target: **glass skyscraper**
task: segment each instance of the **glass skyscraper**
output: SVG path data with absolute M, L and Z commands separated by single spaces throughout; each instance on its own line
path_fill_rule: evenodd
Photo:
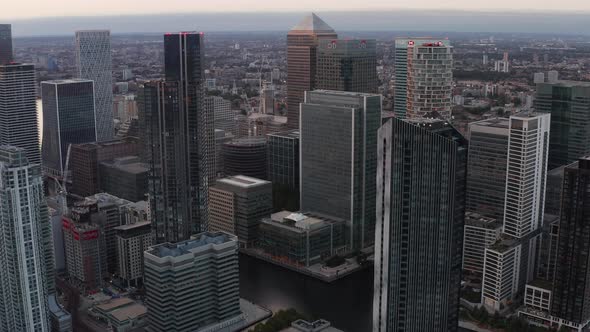
M 306 92 L 305 101 L 301 106 L 300 125 L 300 192 L 301 212 L 316 212 L 347 220 L 347 246 L 352 250 L 365 248 L 373 244 L 375 231 L 375 178 L 377 155 L 377 131 L 381 123 L 381 95 L 337 91 L 318 90 L 311 92 Z
M 0 65 L 11 63 L 13 59 L 12 39 L 11 30 L 11 24 L 0 24 Z
M 43 104 L 43 144 L 42 148 L 43 164 L 44 170 L 57 176 L 61 175 L 66 161 L 68 146 L 72 144 L 95 142 L 97 135 L 94 90 L 93 81 L 80 79 L 72 79 L 70 80 L 58 80 L 42 82 L 41 89 Z
M 177 242 L 189 239 L 191 235 L 207 230 L 208 214 L 208 187 L 214 180 L 215 174 L 213 116 L 203 105 L 203 35 L 194 31 L 164 35 L 165 59 L 165 81 L 157 81 L 146 83 L 140 90 L 138 96 L 138 107 L 146 135 L 150 172 L 148 184 L 152 223 L 156 243 Z
M 299 145 L 300 135 L 299 130 L 291 130 L 284 132 L 280 132 L 267 135 L 268 144 L 267 142 L 268 154 L 267 158 L 268 168 L 268 180 L 272 182 L 273 188 L 273 204 L 275 211 L 285 210 L 294 211 L 299 210 L 299 187 L 300 183 L 299 178 L 300 169 L 299 164 Z
M 551 114 L 551 127 L 549 153 L 549 170 L 574 162 L 583 156 L 590 154 L 590 82 L 559 81 L 555 83 L 537 83 L 537 91 L 535 99 L 535 107 L 537 111 Z
M 376 225 L 374 297 L 373 308 L 373 331 L 385 332 L 402 331 L 412 332 L 433 331 L 458 331 L 459 294 L 461 283 L 462 247 L 465 210 L 465 192 L 467 153 L 467 141 L 448 122 L 437 119 L 426 119 L 404 120 L 392 118 L 379 129 L 378 139 Z
M 76 64 L 79 78 L 86 79 L 94 81 L 97 136 L 97 141 L 107 141 L 112 139 L 114 135 L 112 81 L 112 67 L 110 37 L 110 31 L 106 30 L 87 30 L 85 31 L 76 31 L 75 36 Z

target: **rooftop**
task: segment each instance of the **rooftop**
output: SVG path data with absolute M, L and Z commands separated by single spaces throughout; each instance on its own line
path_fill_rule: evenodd
M 267 136 L 281 137 L 286 138 L 292 138 L 297 139 L 300 137 L 300 133 L 298 129 L 295 129 L 291 130 L 285 131 L 268 134 Z
M 483 216 L 477 213 L 471 212 L 465 212 L 465 225 L 480 227 L 488 229 L 494 229 L 501 228 L 502 224 L 495 219 Z
M 197 235 L 193 235 L 191 239 L 175 243 L 165 243 L 153 247 L 149 252 L 151 254 L 161 258 L 168 257 L 177 257 L 191 252 L 195 249 L 205 247 L 212 245 L 218 245 L 234 241 L 236 241 L 235 237 L 223 232 L 205 232 Z
M 124 231 L 139 228 L 151 225 L 151 222 L 149 221 L 145 221 L 143 222 L 138 222 L 131 224 L 124 225 L 113 228 L 115 230 Z
M 249 188 L 262 185 L 270 184 L 270 182 L 268 181 L 252 177 L 241 175 L 232 176 L 217 180 L 217 183 L 222 183 L 243 188 Z
M 40 82 L 43 84 L 52 84 L 56 85 L 69 84 L 82 83 L 93 82 L 92 80 L 76 78 L 71 78 L 73 79 L 66 79 L 52 80 Z
M 96 307 L 101 310 L 106 311 L 110 311 L 114 309 L 134 303 L 134 300 L 131 299 L 126 297 L 120 297 L 122 298 L 113 299 L 106 303 L 98 305 Z
M 266 138 L 264 137 L 247 137 L 243 138 L 235 139 L 229 142 L 225 143 L 225 145 L 236 146 L 257 146 L 266 145 Z
M 553 286 L 552 283 L 546 280 L 539 279 L 535 279 L 527 283 L 527 285 L 540 288 L 551 291 Z
M 497 128 L 508 129 L 509 125 L 509 119 L 507 118 L 490 118 L 492 119 L 488 119 L 474 122 L 470 124 L 470 128 L 472 126 L 481 126 Z
M 558 81 L 553 83 L 550 82 L 538 83 L 538 85 L 544 85 L 542 84 L 549 85 L 554 85 L 566 87 L 583 87 L 590 88 L 590 82 L 582 81 L 561 80 Z
M 115 310 L 111 312 L 111 316 L 117 320 L 121 322 L 130 319 L 134 319 L 140 316 L 147 314 L 147 307 L 141 304 L 135 303 L 136 304 L 129 305 L 125 307 Z
M 324 33 L 335 33 L 334 29 L 331 27 L 314 13 L 311 13 L 303 18 L 298 24 L 291 29 L 291 31 L 312 32 L 319 33 L 317 32 Z
M 292 230 L 300 233 L 324 227 L 336 222 L 344 222 L 344 220 L 338 218 L 320 214 L 312 213 L 307 213 L 293 212 L 285 210 L 272 214 L 270 219 L 263 219 L 263 222 L 269 224 L 269 223 L 280 226 L 284 228 L 288 228 Z

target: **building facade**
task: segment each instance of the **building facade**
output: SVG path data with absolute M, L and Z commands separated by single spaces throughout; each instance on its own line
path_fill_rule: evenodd
M 316 82 L 315 89 L 371 93 L 378 93 L 378 85 L 376 51 L 376 40 L 370 39 L 366 40 L 350 39 L 320 39 L 317 53 Z
M 590 153 L 590 83 L 586 82 L 562 81 L 556 81 L 552 83 L 543 83 L 537 84 L 537 90 L 535 98 L 535 107 L 537 111 L 551 114 L 551 129 L 549 153 L 549 169 L 569 164 Z
M 30 64 L 11 63 L 6 65 L 0 65 L 0 145 L 9 145 L 25 149 L 30 163 L 35 164 L 41 164 L 41 155 L 38 128 L 36 104 L 36 78 L 35 67 Z
M 465 191 L 467 156 L 467 142 L 447 121 L 430 119 L 403 120 L 395 118 L 390 120 L 381 127 L 378 134 L 377 191 L 377 219 L 375 249 L 375 268 L 373 314 L 373 331 L 406 331 L 410 332 L 427 331 L 458 331 L 458 321 L 465 206 Z
M 108 141 L 113 139 L 114 135 L 113 101 L 112 86 L 113 82 L 110 37 L 110 31 L 106 30 L 86 30 L 84 31 L 76 31 L 75 36 L 75 42 L 76 64 L 79 78 L 86 79 L 94 81 L 97 141 Z
M 45 228 L 49 221 L 43 190 L 43 183 L 39 165 L 29 163 L 24 149 L 2 145 L 0 149 L 0 201 L 3 207 L 0 211 L 0 235 L 3 239 L 0 244 L 0 306 L 0 331 L 31 331 L 50 332 L 48 307 L 49 285 L 54 281 L 48 279 L 47 269 L 53 269 L 53 262 L 47 264 L 45 255 L 46 247 L 44 236 L 52 236 L 45 233 Z M 53 279 L 53 271 L 49 274 Z
M 129 156 L 115 159 L 101 163 L 99 168 L 100 188 L 103 191 L 126 200 L 134 202 L 147 199 L 149 167 L 146 164 L 141 162 L 137 156 Z
M 243 175 L 260 179 L 267 179 L 267 142 L 265 137 L 246 137 L 233 140 L 224 144 L 222 152 L 224 167 L 224 173 L 226 176 L 239 175 Z
M 334 30 L 316 15 L 312 13 L 290 30 L 287 36 L 287 105 L 288 117 L 287 124 L 290 129 L 298 129 L 300 124 L 299 120 L 300 104 L 304 102 L 304 96 L 306 91 L 311 91 L 315 88 L 315 84 L 317 60 L 317 50 L 320 39 L 336 39 L 337 35 Z
M 234 129 L 234 117 L 235 115 L 231 108 L 231 101 L 230 101 L 218 96 L 208 96 L 204 98 L 204 107 L 208 109 L 208 113 L 213 115 L 214 119 L 214 129 L 221 129 L 230 132 Z
M 239 297 L 238 241 L 235 236 L 220 232 L 207 232 L 193 236 L 189 239 L 174 244 L 166 243 L 151 247 L 144 253 L 146 299 L 149 325 L 147 329 L 151 332 L 186 332 L 199 331 L 206 327 L 227 324 L 243 319 L 240 309 Z
M 165 81 L 147 82 L 139 92 L 138 105 L 140 116 L 144 118 L 145 130 L 147 137 L 150 172 L 148 187 L 153 229 L 156 243 L 175 242 L 189 239 L 191 234 L 196 234 L 208 229 L 208 189 L 215 179 L 214 138 L 213 117 L 203 105 L 204 91 L 203 34 L 194 32 L 185 32 L 164 35 L 165 71 Z
M 494 244 L 500 239 L 502 224 L 494 219 L 485 217 L 476 213 L 471 212 L 467 212 L 465 218 L 465 224 L 463 246 L 463 270 L 471 273 L 479 277 L 483 276 L 484 268 L 485 250 L 489 247 Z
M 451 112 L 453 56 L 452 47 L 448 39 L 439 40 L 428 38 L 395 38 L 395 82 L 394 111 L 398 117 L 424 117 L 434 112 L 446 119 L 451 118 Z
M 268 153 L 267 157 L 268 167 L 268 180 L 273 184 L 273 199 L 274 213 L 284 209 L 293 211 L 297 211 L 300 207 L 299 203 L 300 195 L 299 187 L 300 183 L 299 178 L 300 169 L 299 164 L 299 145 L 300 135 L 299 130 L 292 130 L 281 132 L 267 135 L 267 141 Z
M 11 26 L 10 24 L 0 24 L 0 65 L 8 64 L 13 61 L 13 56 Z
M 364 248 L 372 245 L 375 237 L 375 214 L 377 150 L 377 130 L 381 123 L 381 95 L 346 92 L 318 90 L 306 93 L 305 102 L 301 105 L 300 128 L 300 199 L 302 211 L 312 211 L 348 220 L 347 243 L 350 249 Z
M 117 274 L 124 282 L 126 286 L 140 287 L 142 283 L 144 267 L 143 254 L 152 244 L 152 238 L 151 225 L 150 221 L 142 221 L 123 225 L 115 227 L 116 235 L 117 259 Z
M 97 134 L 94 91 L 94 84 L 92 80 L 72 79 L 70 80 L 62 80 L 46 81 L 41 83 L 41 92 L 43 103 L 43 137 L 42 154 L 44 171 L 55 176 L 62 176 L 68 150 L 70 144 L 88 143 L 97 141 Z

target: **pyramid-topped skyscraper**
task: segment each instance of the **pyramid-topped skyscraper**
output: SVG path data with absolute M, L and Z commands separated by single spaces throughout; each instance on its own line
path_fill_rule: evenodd
M 337 34 L 331 27 L 315 14 L 311 13 L 290 30 L 287 37 L 287 64 L 288 68 L 287 87 L 288 125 L 291 129 L 299 129 L 299 104 L 303 101 L 305 91 L 312 91 L 315 87 L 316 66 L 317 58 L 317 49 L 320 39 L 337 39 Z

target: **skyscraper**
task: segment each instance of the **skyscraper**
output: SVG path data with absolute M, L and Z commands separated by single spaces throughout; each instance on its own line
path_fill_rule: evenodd
M 0 235 L 3 240 L 0 243 L 0 318 L 0 331 L 34 331 L 49 332 L 48 284 L 54 282 L 47 279 L 47 267 L 53 268 L 53 263 L 47 264 L 45 260 L 45 226 L 48 222 L 47 208 L 44 198 L 42 178 L 39 165 L 29 163 L 24 149 L 3 145 L 0 149 L 0 197 L 3 207 L 0 211 Z
M 191 235 L 207 230 L 208 192 L 209 183 L 214 182 L 215 174 L 213 117 L 203 105 L 203 34 L 194 32 L 184 32 L 164 35 L 165 59 L 165 81 L 147 82 L 138 94 L 138 107 L 143 120 L 147 137 L 150 172 L 148 187 L 153 229 L 156 243 L 175 242 L 189 239 Z
M 111 140 L 114 135 L 113 111 L 112 78 L 111 48 L 110 43 L 110 31 L 106 30 L 86 30 L 84 31 L 76 31 L 75 36 L 75 42 L 76 62 L 79 78 L 86 79 L 94 81 L 97 134 L 97 141 L 103 141 Z
M 272 183 L 273 189 L 273 200 L 274 212 L 284 210 L 295 211 L 299 211 L 299 189 L 300 183 L 299 178 L 300 172 L 299 161 L 299 147 L 300 135 L 299 130 L 291 130 L 289 131 L 276 133 L 267 135 L 268 144 L 267 142 L 268 153 L 267 157 L 268 169 L 268 180 Z
M 28 64 L 23 64 L 13 63 L 6 65 L 0 65 L 0 145 L 10 145 L 25 149 L 28 161 L 32 164 L 40 164 L 41 162 L 37 117 L 36 102 L 36 77 L 34 65 Z
M 41 89 L 43 104 L 43 143 L 42 150 L 44 171 L 57 175 L 61 175 L 65 165 L 69 144 L 95 142 L 97 135 L 94 90 L 93 81 L 80 79 L 72 79 L 70 80 L 59 80 L 42 82 Z
M 375 203 L 376 191 L 375 178 L 377 155 L 377 131 L 381 123 L 381 96 L 374 94 L 319 90 L 305 93 L 305 102 L 301 105 L 300 128 L 300 199 L 302 211 L 320 213 L 347 220 L 348 225 L 346 242 L 350 249 L 361 249 L 373 244 L 375 231 Z
M 0 65 L 8 64 L 13 61 L 13 56 L 11 26 L 10 24 L 0 24 Z
M 374 93 L 378 93 L 378 85 L 376 51 L 376 41 L 371 39 L 367 40 L 333 39 L 323 39 L 319 41 L 317 60 L 317 64 L 316 89 L 334 90 L 355 92 Z
M 535 101 L 536 111 L 551 114 L 551 130 L 549 152 L 549 169 L 569 164 L 590 153 L 590 82 L 559 81 L 550 83 L 538 83 Z
M 373 331 L 385 332 L 396 331 L 418 332 L 423 331 L 458 331 L 459 294 L 461 279 L 462 247 L 465 204 L 465 190 L 467 155 L 467 141 L 445 121 L 437 119 L 402 119 L 392 118 L 379 129 L 378 139 L 377 184 L 377 218 L 375 252 L 375 273 L 373 315 Z
M 317 58 L 317 47 L 321 38 L 336 39 L 337 35 L 334 30 L 316 15 L 312 13 L 304 18 L 302 21 L 290 30 L 287 36 L 287 100 L 288 120 L 287 124 L 290 129 L 297 129 L 299 126 L 299 115 L 300 105 L 304 100 L 304 92 L 314 90 L 315 85 Z
M 447 39 L 441 40 L 426 38 L 396 38 L 395 43 L 395 82 L 394 111 L 398 117 L 422 117 L 434 112 L 446 119 L 451 118 L 451 111 L 453 58 L 452 47 Z

